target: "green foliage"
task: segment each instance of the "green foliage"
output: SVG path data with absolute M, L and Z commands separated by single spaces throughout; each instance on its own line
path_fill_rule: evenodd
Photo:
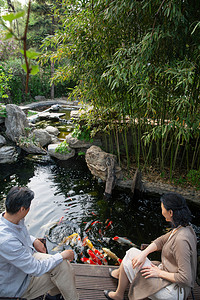
M 2 30 L 0 30 L 0 61 L 4 61 L 11 58 L 12 57 L 17 55 L 17 50 L 18 46 L 16 41 L 12 39 L 5 39 L 5 32 Z
M 61 142 L 55 149 L 55 152 L 58 153 L 63 154 L 67 154 L 71 152 L 71 150 L 69 148 L 69 144 L 65 141 Z
M 54 26 L 55 18 L 56 16 L 53 15 L 53 11 L 52 9 L 54 1 L 44 0 L 46 1 L 35 0 L 37 1 L 32 2 L 30 20 L 29 19 L 28 29 L 27 42 L 29 47 L 33 47 L 39 51 L 40 50 L 40 46 L 42 43 L 43 39 L 45 39 L 47 35 L 49 35 L 53 34 L 54 29 L 55 25 Z
M 9 94 L 10 88 L 9 84 L 12 78 L 11 70 L 9 69 L 7 73 L 7 75 L 2 65 L 0 65 L 0 100 L 2 101 L 4 99 L 9 98 Z
M 28 111 L 28 116 L 36 115 L 38 113 L 33 111 Z
M 25 15 L 25 11 L 21 11 L 21 10 L 16 12 L 14 6 L 8 3 L 8 7 L 10 5 L 13 11 L 13 12 L 10 13 L 2 16 L 0 16 L 0 23 L 3 27 L 5 30 L 5 39 L 9 39 L 14 38 L 15 40 L 23 43 L 23 50 L 21 50 L 22 55 L 23 53 L 25 64 L 22 64 L 22 68 L 26 71 L 26 76 L 25 93 L 28 94 L 28 90 L 29 76 L 37 74 L 39 71 L 39 67 L 36 60 L 38 56 L 36 52 L 31 50 L 27 50 L 27 33 L 28 25 L 30 14 L 31 0 L 29 0 L 27 12 L 26 17 L 26 21 L 23 33 L 20 35 L 19 31 L 18 22 L 13 22 L 19 19 Z M 16 28 L 17 26 L 17 30 L 16 32 Z
M 29 127 L 25 127 L 24 129 L 27 134 L 28 135 L 31 131 L 32 129 Z
M 79 153 L 78 151 L 78 156 L 85 156 L 86 153 L 82 151 L 80 151 Z
M 188 174 L 187 173 L 187 178 L 189 182 L 199 190 L 200 188 L 200 170 L 190 170 Z
M 5 21 L 7 21 L 11 23 L 15 20 L 19 18 L 24 16 L 25 12 L 23 11 L 19 11 L 21 12 L 7 14 L 2 16 L 2 19 Z
M 200 133 L 199 129 L 200 119 L 200 79 L 199 75 L 200 63 L 200 46 L 199 24 L 200 4 L 196 1 L 168 0 L 161 2 L 157 0 L 138 1 L 120 0 L 107 0 L 87 2 L 76 0 L 64 0 L 59 8 L 55 8 L 55 14 L 60 16 L 60 27 L 53 36 L 45 39 L 43 46 L 43 57 L 44 61 L 50 60 L 57 63 L 54 79 L 61 82 L 70 78 L 77 80 L 77 85 L 72 94 L 75 99 L 89 101 L 94 105 L 94 112 L 85 117 L 85 125 L 91 131 L 90 136 L 101 130 L 108 135 L 109 145 L 114 137 L 119 159 L 122 152 L 126 153 L 127 167 L 130 159 L 136 162 L 139 168 L 141 163 L 145 166 L 155 164 L 163 171 L 165 166 L 169 166 L 171 179 L 176 166 L 186 165 L 187 170 L 200 167 Z M 103 112 L 111 112 L 113 107 L 119 114 L 108 120 Z M 133 143 L 131 149 L 128 148 L 128 140 L 131 136 Z M 82 127 L 77 129 L 77 136 L 81 135 Z M 110 151 L 114 151 L 112 145 Z M 96 119 L 100 120 L 98 125 Z
M 26 76 L 21 67 L 21 60 L 16 58 L 12 60 L 7 60 L 7 62 L 3 64 L 3 69 L 6 77 L 10 76 L 8 84 L 9 92 L 10 97 L 13 103 L 18 104 L 25 101 L 32 99 L 36 96 L 40 95 L 49 98 L 50 96 L 50 69 L 46 65 L 44 68 L 40 67 L 40 71 L 35 75 L 30 77 L 29 84 L 29 93 L 27 96 L 25 93 L 25 76 Z M 56 84 L 55 89 L 55 97 L 59 97 L 66 96 L 68 92 L 68 88 L 73 86 L 73 82 L 65 82 L 65 84 L 61 83 Z M 5 85 L 5 80 L 4 83 Z
M 19 146 L 30 147 L 28 146 L 33 145 L 41 148 L 40 144 L 39 143 L 36 139 L 35 136 L 29 137 L 31 136 L 25 137 L 27 136 L 20 136 L 18 140 L 18 142 Z
M 183 176 L 178 177 L 180 178 L 174 178 L 173 182 L 177 185 L 185 186 L 187 183 L 187 179 Z
M 93 139 L 91 137 L 91 132 L 90 128 L 86 125 L 82 125 L 82 126 L 79 124 L 77 124 L 74 129 L 72 133 L 72 137 L 76 137 L 77 139 L 86 141 L 93 142 Z
M 5 106 L 0 104 L 0 117 L 5 118 L 7 116 L 6 107 Z

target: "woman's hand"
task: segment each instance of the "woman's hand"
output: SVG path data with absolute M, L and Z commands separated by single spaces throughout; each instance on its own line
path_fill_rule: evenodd
M 64 250 L 64 251 L 60 253 L 62 255 L 63 259 L 68 259 L 66 260 L 72 261 L 74 258 L 74 254 L 73 250 Z
M 34 240 L 33 245 L 36 250 L 37 251 L 42 253 L 46 253 L 47 251 L 44 245 L 39 239 L 35 239 L 35 242 Z
M 161 277 L 160 274 L 161 270 L 158 267 L 153 264 L 150 265 L 152 266 L 148 266 L 141 269 L 140 271 L 145 278 L 157 277 Z
M 134 270 L 137 266 L 140 270 L 141 268 L 145 262 L 146 258 L 146 254 L 143 252 L 140 253 L 140 254 L 136 256 L 132 259 L 132 265 Z

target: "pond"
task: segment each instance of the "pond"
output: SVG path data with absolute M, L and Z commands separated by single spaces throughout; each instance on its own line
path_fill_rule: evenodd
M 65 237 L 77 232 L 82 239 L 87 236 L 96 248 L 100 251 L 103 247 L 108 248 L 116 254 L 119 258 L 123 258 L 124 255 L 129 246 L 120 244 L 111 239 L 115 236 L 126 237 L 134 243 L 138 245 L 151 242 L 153 239 L 166 232 L 168 226 L 161 214 L 160 203 L 159 198 L 149 198 L 145 195 L 142 199 L 139 197 L 131 198 L 129 190 L 114 189 L 112 197 L 109 201 L 104 200 L 104 194 L 105 184 L 101 183 L 94 179 L 87 167 L 84 157 L 77 156 L 67 161 L 63 162 L 51 159 L 47 156 L 41 157 L 37 157 L 37 160 L 33 160 L 28 156 L 23 156 L 17 163 L 10 165 L 0 165 L 0 211 L 4 211 L 4 200 L 9 189 L 14 185 L 27 186 L 34 191 L 35 197 L 32 202 L 30 211 L 26 218 L 26 224 L 31 234 L 37 237 L 42 237 L 46 236 L 49 253 L 56 253 L 52 250 Z M 74 249 L 76 254 L 75 261 L 79 263 L 82 256 L 87 256 L 86 247 L 82 247 L 72 244 L 59 247 L 59 250 L 70 248 Z M 188 203 L 193 215 L 193 224 L 199 236 L 200 230 L 200 214 L 199 207 L 191 203 Z M 117 262 L 109 260 L 110 265 Z

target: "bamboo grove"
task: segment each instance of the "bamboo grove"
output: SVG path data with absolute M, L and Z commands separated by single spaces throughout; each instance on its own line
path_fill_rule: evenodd
M 45 39 L 43 45 L 43 61 L 50 59 L 58 64 L 53 81 L 62 81 L 72 78 L 78 82 L 70 97 L 92 103 L 93 109 L 83 116 L 79 126 L 83 130 L 89 131 L 91 138 L 100 132 L 104 134 L 106 150 L 116 153 L 120 164 L 121 156 L 126 156 L 127 167 L 133 162 L 144 168 L 155 165 L 163 172 L 168 167 L 170 179 L 172 178 L 174 170 L 180 167 L 188 171 L 192 169 L 199 170 L 200 166 L 200 34 L 200 2 L 196 0 L 89 0 L 65 0 L 57 2 L 55 14 L 59 19 L 60 26 L 53 36 Z M 50 46 L 55 50 L 50 52 L 44 51 Z

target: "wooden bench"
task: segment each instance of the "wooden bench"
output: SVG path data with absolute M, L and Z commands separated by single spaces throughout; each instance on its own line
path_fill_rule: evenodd
M 80 298 L 80 300 L 106 300 L 103 291 L 106 290 L 115 290 L 117 286 L 117 281 L 109 276 L 108 267 L 117 268 L 113 266 L 107 266 L 103 265 L 99 266 L 94 265 L 72 264 L 75 271 L 76 285 Z M 200 285 L 195 284 L 194 292 L 195 300 L 200 300 Z M 128 288 L 127 288 L 124 299 L 128 300 Z M 188 298 L 188 300 L 193 300 L 191 294 Z M 147 298 L 143 300 L 149 300 Z
M 76 264 L 72 264 L 73 268 L 74 268 L 75 274 L 76 286 L 79 294 L 80 300 L 106 300 L 103 290 L 115 290 L 117 286 L 117 281 L 109 276 L 108 267 L 118 268 L 114 266 L 96 265 Z M 194 292 L 195 300 L 200 300 L 200 285 L 195 284 Z M 14 299 L 23 300 L 18 298 L 1 298 L 0 296 L 0 300 L 9 300 Z M 128 300 L 128 287 L 125 293 L 125 299 Z M 188 296 L 188 300 L 192 300 L 192 295 Z M 40 297 L 36 300 L 43 300 Z M 148 298 L 144 299 L 148 300 Z

